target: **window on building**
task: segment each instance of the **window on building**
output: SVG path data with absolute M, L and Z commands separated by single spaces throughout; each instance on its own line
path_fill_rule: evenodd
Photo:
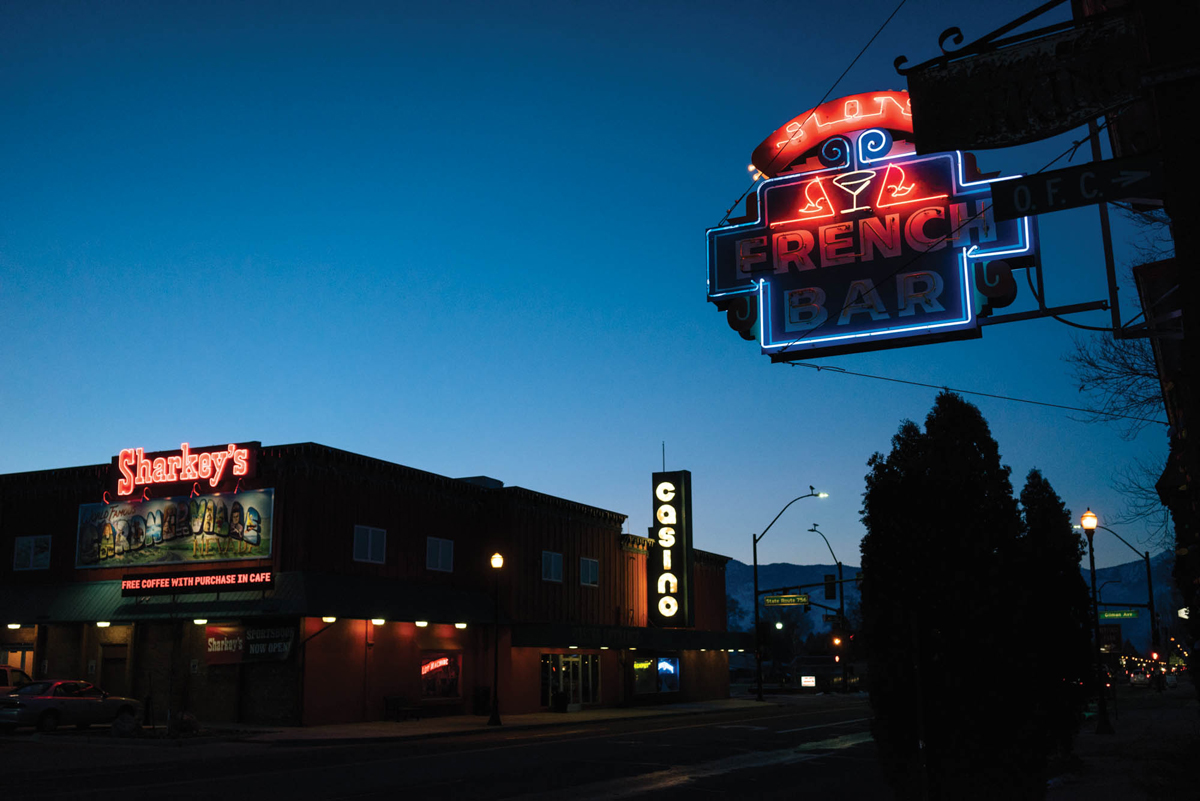
M 434 537 L 427 537 L 427 569 L 446 572 L 453 572 L 453 541 Z
M 643 657 L 634 659 L 634 693 L 639 694 L 646 694 L 676 692 L 680 691 L 680 676 L 679 659 L 674 657 Z
M 553 708 L 562 704 L 592 704 L 600 702 L 600 656 L 596 654 L 541 654 L 541 705 Z
M 599 578 L 599 561 L 595 559 L 585 558 L 581 558 L 580 563 L 580 568 L 581 584 L 587 586 L 598 586 Z
M 423 698 L 457 698 L 461 696 L 459 680 L 461 669 L 461 654 L 457 652 L 441 651 L 422 651 L 420 661 L 422 692 Z
M 13 570 L 42 570 L 49 569 L 50 563 L 51 536 L 47 535 L 31 536 L 16 537 L 14 541 L 14 547 Z
M 383 564 L 385 560 L 386 550 L 386 530 L 367 526 L 355 525 L 354 530 L 353 557 L 355 561 Z
M 561 553 L 546 551 L 542 551 L 542 577 L 544 581 L 562 582 L 563 578 L 563 557 Z

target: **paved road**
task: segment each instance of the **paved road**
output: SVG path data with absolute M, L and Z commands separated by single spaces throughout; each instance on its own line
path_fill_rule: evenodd
M 822 800 L 885 797 L 869 736 L 869 710 L 863 697 L 825 698 L 813 703 L 641 720 L 617 720 L 530 730 L 501 730 L 462 736 L 347 746 L 289 747 L 230 742 L 175 749 L 88 745 L 65 738 L 46 741 L 11 739 L 0 745 L 0 767 L 6 798 L 142 798 L 384 798 L 402 794 L 412 798 L 529 799 L 635 799 L 653 794 L 655 799 L 738 798 L 794 798 L 820 791 Z

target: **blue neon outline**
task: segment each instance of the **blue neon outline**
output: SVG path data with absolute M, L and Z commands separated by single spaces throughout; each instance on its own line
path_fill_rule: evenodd
M 929 324 L 910 325 L 837 335 L 809 338 L 802 332 L 796 332 L 797 336 L 780 343 L 766 344 L 767 326 L 763 324 L 764 305 L 769 305 L 769 296 L 771 285 L 765 283 L 765 279 L 759 279 L 763 289 L 759 307 L 760 347 L 765 354 L 771 350 L 792 347 L 800 348 L 840 341 L 876 337 L 893 338 L 909 332 L 949 328 L 953 330 L 967 330 L 976 327 L 973 303 L 968 301 L 967 292 L 970 275 L 970 260 L 966 257 L 965 248 L 959 248 L 958 253 L 963 279 L 960 285 L 960 300 L 966 312 L 966 317 Z

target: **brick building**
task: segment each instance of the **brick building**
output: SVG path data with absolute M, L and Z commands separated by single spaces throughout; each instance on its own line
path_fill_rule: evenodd
M 106 464 L 0 476 L 0 552 L 9 556 L 0 590 L 0 656 L 35 676 L 81 678 L 145 701 L 154 720 L 185 709 L 205 721 L 310 725 L 380 719 L 400 708 L 428 714 L 481 714 L 489 711 L 498 637 L 500 713 L 727 697 L 729 649 L 746 648 L 745 635 L 725 632 L 725 557 L 690 549 L 675 556 L 680 594 L 686 590 L 691 626 L 654 626 L 648 560 L 671 561 L 655 539 L 623 533 L 624 515 L 483 478 L 454 479 L 310 443 L 267 447 L 249 444 L 148 454 L 130 449 Z M 500 570 L 489 565 L 496 552 L 505 558 Z M 673 573 L 657 586 L 675 591 Z

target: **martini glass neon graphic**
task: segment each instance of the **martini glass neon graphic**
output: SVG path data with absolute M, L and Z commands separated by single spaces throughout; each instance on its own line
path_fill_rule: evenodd
M 866 188 L 877 173 L 875 170 L 860 170 L 839 175 L 831 180 L 834 184 L 851 195 L 854 201 L 853 207 L 841 210 L 845 212 L 851 212 L 871 209 L 868 205 L 858 206 L 858 197 Z

